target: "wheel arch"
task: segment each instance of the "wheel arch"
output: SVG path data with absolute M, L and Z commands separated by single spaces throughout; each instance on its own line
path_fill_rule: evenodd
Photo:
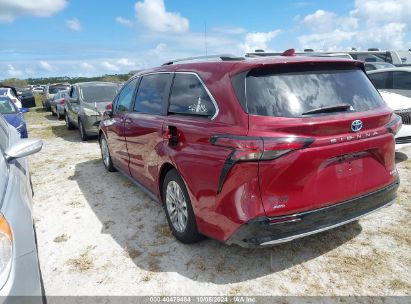
M 180 172 L 178 172 L 178 171 L 174 165 L 168 162 L 165 162 L 161 167 L 159 172 L 158 185 L 159 197 L 161 201 L 162 204 L 163 202 L 163 194 L 162 187 L 166 174 L 170 171 L 174 169 L 177 171 L 180 176 L 181 176 Z

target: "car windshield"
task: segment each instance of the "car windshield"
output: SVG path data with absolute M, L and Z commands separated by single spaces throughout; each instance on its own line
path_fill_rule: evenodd
M 105 102 L 112 101 L 116 95 L 118 90 L 118 86 L 115 84 L 108 84 L 106 85 L 98 85 L 82 86 L 80 90 L 80 93 L 83 101 L 90 103 L 99 102 Z
M 4 88 L 0 88 L 0 96 L 4 96 L 8 94 L 7 93 L 8 89 Z
M 379 107 L 384 103 L 381 97 L 363 71 L 357 68 L 339 68 L 341 69 L 317 68 L 314 70 L 302 67 L 293 71 L 278 72 L 278 70 L 254 70 L 249 73 L 246 80 L 246 99 L 248 111 L 251 114 L 267 116 L 284 117 L 301 117 L 304 113 L 315 109 L 345 105 L 349 105 L 349 111 L 365 111 Z
M 9 98 L 0 98 L 0 113 L 3 114 L 15 114 L 19 112 L 18 110 L 14 105 Z
M 49 86 L 49 94 L 55 94 L 59 91 L 64 90 L 68 90 L 69 88 L 69 86 L 63 85 L 51 85 L 53 86 Z

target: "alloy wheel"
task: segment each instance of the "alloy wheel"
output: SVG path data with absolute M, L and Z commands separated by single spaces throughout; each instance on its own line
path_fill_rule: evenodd
M 106 167 L 109 167 L 110 165 L 110 158 L 108 146 L 105 138 L 102 138 L 101 141 L 101 150 L 103 161 Z
M 167 186 L 166 195 L 166 206 L 169 216 L 171 222 L 173 226 L 178 232 L 182 233 L 186 229 L 187 225 L 188 216 L 187 205 L 185 197 L 183 192 L 178 183 L 174 181 L 170 181 Z

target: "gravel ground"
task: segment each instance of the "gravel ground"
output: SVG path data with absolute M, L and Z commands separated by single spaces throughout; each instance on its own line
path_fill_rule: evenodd
M 80 142 L 77 131 L 66 131 L 64 123 L 39 109 L 34 109 L 26 115 L 29 127 L 29 136 L 44 139 L 43 151 L 30 158 L 34 192 L 34 214 L 38 238 L 40 263 L 47 295 L 286 295 L 411 295 L 411 215 L 410 196 L 411 160 L 400 163 L 398 167 L 402 181 L 397 202 L 393 205 L 358 221 L 330 231 L 289 243 L 266 249 L 245 249 L 234 246 L 227 246 L 211 239 L 192 245 L 185 245 L 176 241 L 170 234 L 162 208 L 120 174 L 106 172 L 101 161 L 98 141 Z

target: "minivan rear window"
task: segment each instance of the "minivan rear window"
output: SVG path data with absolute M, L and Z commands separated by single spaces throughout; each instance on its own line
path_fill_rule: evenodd
M 249 73 L 246 78 L 246 105 L 249 114 L 280 117 L 302 117 L 305 112 L 315 109 L 324 107 L 328 107 L 336 105 L 347 104 L 351 106 L 350 110 L 355 112 L 371 110 L 380 106 L 384 103 L 377 91 L 362 70 L 358 68 L 349 68 L 345 67 L 337 68 L 331 68 L 327 67 L 314 69 L 304 68 L 292 71 L 264 70 L 254 70 Z
M 58 91 L 63 90 L 68 90 L 69 88 L 69 86 L 61 85 L 53 85 L 49 86 L 49 94 L 56 94 Z

